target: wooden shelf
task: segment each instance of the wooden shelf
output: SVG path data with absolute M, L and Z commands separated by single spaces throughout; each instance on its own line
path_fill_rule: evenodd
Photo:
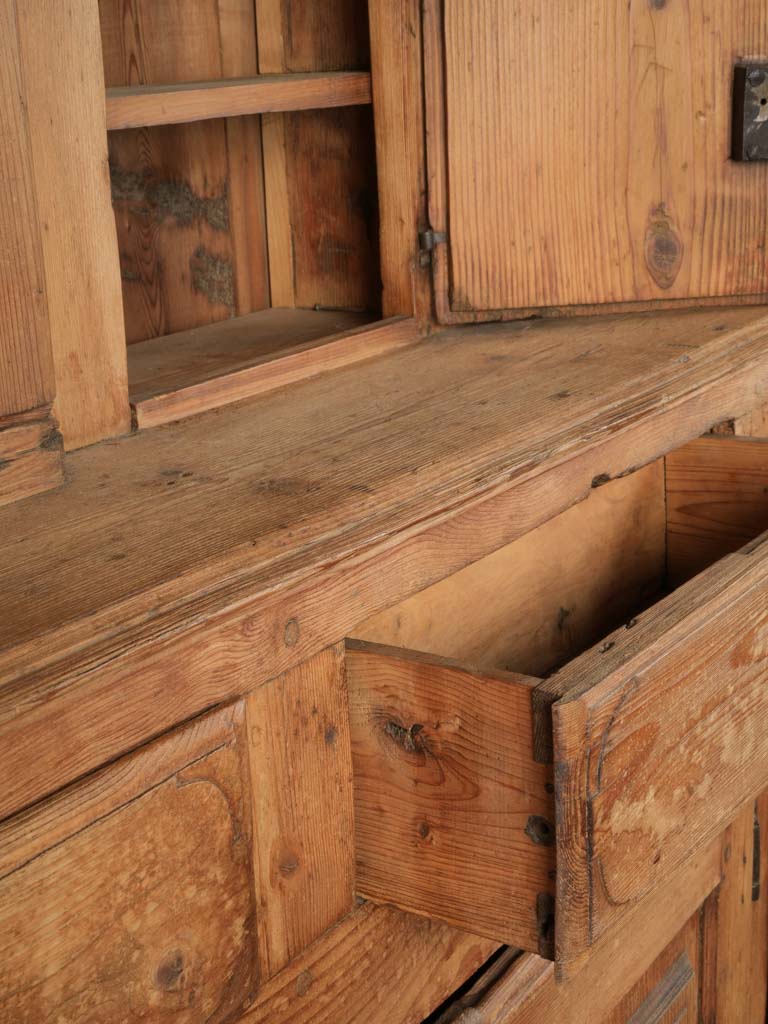
M 135 422 L 139 428 L 155 426 L 224 405 L 413 343 L 419 336 L 415 322 L 404 317 L 372 323 L 370 315 L 341 311 L 272 309 L 132 345 L 128 349 L 129 387 Z
M 106 92 L 107 129 L 111 130 L 190 122 L 222 117 L 362 105 L 372 103 L 371 76 L 368 71 L 266 75 L 250 78 L 166 85 L 109 88 Z

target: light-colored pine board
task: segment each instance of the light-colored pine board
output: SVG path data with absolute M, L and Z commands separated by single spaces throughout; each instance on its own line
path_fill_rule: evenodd
M 9 813 L 209 706 L 284 672 L 355 629 L 359 623 L 515 540 L 591 493 L 593 483 L 623 475 L 768 398 L 766 327 L 746 310 L 499 325 L 447 331 L 407 348 L 197 418 L 70 455 L 66 495 L 50 493 L 0 511 L 5 547 L 1 586 L 15 597 L 0 620 L 0 775 L 0 813 Z M 66 745 L 47 742 L 52 727 L 68 737 Z M 46 531 L 29 531 L 30 515 L 46 523 Z
M 736 300 L 768 293 L 768 268 L 763 257 L 768 219 L 768 167 L 730 161 L 733 64 L 765 50 L 768 14 L 760 0 L 706 1 L 693 7 L 680 3 L 615 4 L 612 0 L 562 10 L 556 3 L 540 10 L 528 0 L 484 0 L 470 5 L 427 3 L 427 71 L 434 117 L 428 139 L 431 184 L 439 177 L 431 227 L 451 235 L 439 255 L 440 307 L 450 315 L 466 319 L 524 315 L 535 310 L 588 309 L 596 304 L 663 303 Z
M 354 772 L 357 887 L 361 895 L 518 947 L 551 956 L 554 903 L 554 807 L 551 766 L 535 763 L 532 693 L 538 681 L 521 675 L 474 672 L 444 659 L 358 641 L 348 641 L 346 657 Z
M 262 977 L 272 977 L 354 907 L 355 872 L 352 773 L 349 714 L 342 644 L 320 653 L 287 674 L 256 689 L 246 701 L 253 810 L 253 859 L 260 916 L 258 930 Z
M 43 0 L 32 0 L 19 5 L 18 21 L 34 169 L 35 193 L 40 220 L 44 227 L 42 242 L 56 390 L 54 413 L 68 450 L 124 433 L 130 429 L 125 344 L 117 242 L 110 199 L 105 132 L 104 81 L 97 4 L 57 4 L 53 6 Z
M 398 318 L 376 324 L 366 324 L 368 317 L 357 314 L 299 310 L 270 310 L 132 346 L 129 351 L 129 374 L 132 401 L 138 428 L 152 427 L 234 402 L 415 343 L 420 337 L 415 321 Z
M 372 100 L 370 72 L 318 72 L 305 74 L 264 75 L 247 79 L 232 79 L 215 82 L 184 83 L 110 88 L 106 94 L 107 130 L 113 130 L 181 123 L 236 116 L 302 110 L 311 110 L 370 104 Z
M 669 581 L 673 586 L 681 583 L 768 529 L 768 442 L 761 439 L 723 436 L 701 438 L 669 454 L 666 459 L 667 527 L 668 538 L 667 555 Z

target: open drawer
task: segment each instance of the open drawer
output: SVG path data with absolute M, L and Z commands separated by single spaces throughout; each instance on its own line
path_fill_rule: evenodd
M 397 905 L 557 960 L 564 971 L 630 908 L 651 897 L 702 845 L 724 831 L 740 807 L 768 786 L 768 534 L 719 557 L 768 525 L 768 444 L 750 439 L 706 438 L 674 454 L 652 472 L 661 489 L 660 550 L 665 573 L 656 602 L 638 598 L 641 608 L 617 629 L 543 678 L 484 668 L 474 669 L 459 661 L 373 642 L 399 636 L 406 611 L 367 626 L 347 646 L 355 780 L 358 891 L 368 898 Z M 495 614 L 487 595 L 473 589 L 474 574 L 452 602 L 453 628 L 460 632 L 464 615 Z M 698 569 L 707 545 L 718 560 L 670 593 L 668 584 Z M 565 535 L 592 548 L 589 557 L 600 558 L 599 537 L 571 529 Z M 610 514 L 633 524 L 637 510 L 616 502 Z M 579 507 L 582 525 L 590 522 L 590 499 Z M 613 587 L 620 593 L 624 568 L 618 560 Z M 545 558 L 551 528 L 539 538 Z M 427 590 L 417 600 L 429 604 Z

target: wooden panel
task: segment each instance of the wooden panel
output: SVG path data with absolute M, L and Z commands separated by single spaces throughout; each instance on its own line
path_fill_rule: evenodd
M 420 336 L 415 321 L 400 317 L 363 327 L 369 317 L 356 313 L 307 310 L 270 310 L 131 346 L 128 356 L 132 403 L 138 428 L 159 425 L 262 393 L 418 342 Z
M 172 85 L 113 88 L 107 91 L 107 129 L 123 129 L 271 112 L 338 107 L 372 103 L 370 74 L 365 72 L 327 72 L 301 75 L 265 75 L 248 79 L 225 80 L 207 83 L 185 83 Z
M 242 1019 L 245 1024 L 358 1024 L 362 1020 L 370 1024 L 418 1024 L 451 993 L 458 981 L 468 977 L 493 953 L 494 943 L 450 928 L 442 923 L 405 914 L 393 908 L 363 904 L 260 989 L 251 1013 Z
M 61 437 L 47 407 L 36 410 L 0 420 L 0 506 L 30 496 L 59 485 L 64 481 Z
M 188 1022 L 225 1022 L 249 1003 L 257 981 L 253 938 L 248 809 L 243 792 L 238 708 L 200 720 L 5 825 L 0 832 L 0 917 L 0 1018 L 22 1024 L 54 1019 L 62 1023 L 113 1022 L 130 1010 L 130 1016 Z
M 31 499 L 35 506 L 0 509 L 4 547 L 3 587 L 17 596 L 0 620 L 0 814 L 7 814 L 217 702 L 242 693 L 301 662 L 372 615 L 519 538 L 592 492 L 593 482 L 618 477 L 749 408 L 768 388 L 765 331 L 744 310 L 570 322 L 509 325 L 445 332 L 395 353 L 161 430 L 141 432 L 113 446 L 95 446 L 70 456 L 67 496 L 52 493 Z M 68 741 L 56 747 L 47 742 L 52 727 Z M 46 530 L 30 531 L 30 508 Z
M 109 135 L 112 194 L 117 220 L 128 342 L 141 341 L 263 309 L 269 305 L 260 125 L 258 117 L 251 116 L 164 128 L 135 129 Z M 100 0 L 106 83 L 109 87 L 131 87 L 248 77 L 257 74 L 253 4 L 247 0 L 202 5 L 191 0 L 160 4 L 148 1 Z
M 499 668 L 538 676 L 576 655 L 628 617 L 662 586 L 664 576 L 665 534 L 663 462 L 657 462 L 637 472 L 592 491 L 589 498 L 507 546 L 355 628 L 356 638 L 413 649 L 462 660 L 482 669 Z
M 671 584 L 677 585 L 768 529 L 768 443 L 753 438 L 704 437 L 672 452 L 666 458 L 667 523 L 668 535 L 668 571 Z
M 30 0 L 19 5 L 19 35 L 23 60 L 38 210 L 43 229 L 42 242 L 56 384 L 55 413 L 68 450 L 130 430 L 124 331 L 121 312 L 121 291 L 113 215 L 110 206 L 106 151 L 104 91 L 98 16 L 95 4 L 60 3 L 52 6 L 45 0 Z
M 427 13 L 433 24 L 444 14 L 444 45 L 428 49 L 428 69 L 440 94 L 440 50 L 445 54 L 444 113 L 430 139 L 430 162 L 441 176 L 432 227 L 450 231 L 450 303 L 452 311 L 472 317 L 477 311 L 497 319 L 503 312 L 635 302 L 671 302 L 768 293 L 768 267 L 763 257 L 768 219 L 768 167 L 740 165 L 729 160 L 733 64 L 742 57 L 764 52 L 768 15 L 762 0 L 708 0 L 693 7 L 681 2 L 617 4 L 606 0 L 588 6 L 536 5 L 529 0 L 483 0 L 477 3 L 429 3 Z M 439 288 L 448 289 L 447 268 L 440 277 Z
M 260 910 L 259 939 L 264 977 L 275 974 L 353 907 L 354 869 L 352 778 L 347 690 L 344 675 L 344 648 L 340 645 L 319 654 L 291 672 L 257 689 L 247 700 L 254 820 L 254 859 Z
M 532 679 L 510 674 L 493 676 L 467 671 L 448 661 L 349 640 L 347 654 L 355 792 L 355 823 L 358 891 L 366 897 L 439 919 L 479 934 L 551 955 L 553 912 L 554 837 L 551 768 L 533 762 Z
M 557 781 L 558 903 L 558 956 L 567 968 L 629 908 L 657 890 L 663 878 L 731 820 L 740 806 L 768 785 L 767 710 L 763 663 L 768 645 L 768 543 L 763 541 L 723 560 L 569 666 L 543 685 L 546 692 L 563 696 L 553 709 Z
M 6 183 L 0 208 L 0 358 L 4 370 L 0 374 L 0 419 L 49 404 L 55 393 L 40 231 L 35 193 L 35 184 L 17 27 L 17 2 L 5 2 L 0 9 L 0 133 L 3 143 L 0 153 L 0 178 Z

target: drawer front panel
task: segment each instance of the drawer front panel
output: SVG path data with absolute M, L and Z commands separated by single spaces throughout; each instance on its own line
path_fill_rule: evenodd
M 768 543 L 759 543 L 723 561 L 565 669 L 546 687 L 560 690 L 562 698 L 553 708 L 558 859 L 557 957 L 564 962 L 578 959 L 626 910 L 649 896 L 704 843 L 723 831 L 743 804 L 768 785 Z

